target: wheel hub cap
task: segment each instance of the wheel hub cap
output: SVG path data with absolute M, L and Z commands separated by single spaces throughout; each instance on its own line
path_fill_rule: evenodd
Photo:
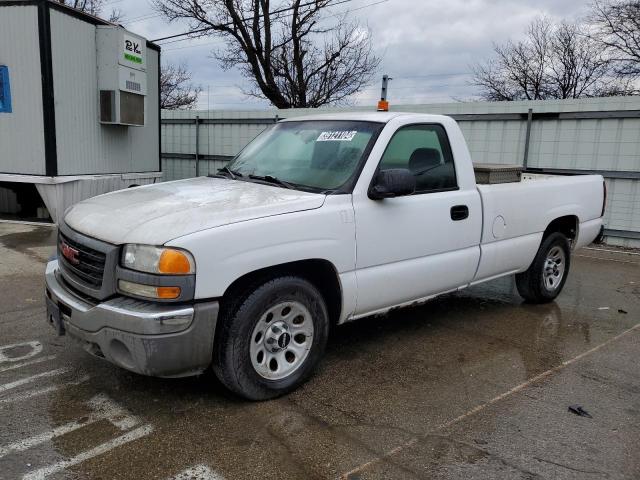
M 290 375 L 302 365 L 307 358 L 312 345 L 314 330 L 312 318 L 308 310 L 301 302 L 282 302 L 271 307 L 265 312 L 254 327 L 249 350 L 253 367 L 258 374 L 264 378 L 274 380 L 283 379 Z
M 550 291 L 556 290 L 561 284 L 565 271 L 566 259 L 564 250 L 556 245 L 555 247 L 551 248 L 545 260 L 543 274 L 543 279 L 545 288 Z
M 266 329 L 264 345 L 266 349 L 270 352 L 274 353 L 286 348 L 289 344 L 291 340 L 291 336 L 289 332 L 289 328 L 287 324 L 283 322 L 276 322 Z

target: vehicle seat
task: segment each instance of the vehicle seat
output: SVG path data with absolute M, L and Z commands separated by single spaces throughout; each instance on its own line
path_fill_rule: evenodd
M 416 186 L 418 191 L 438 190 L 442 189 L 456 187 L 456 182 L 455 169 L 452 162 L 448 162 L 442 163 L 440 151 L 432 148 L 419 148 L 412 153 L 409 163 L 409 170 L 415 174 L 430 169 L 432 169 L 416 177 Z
M 408 165 L 410 171 L 415 174 L 430 168 L 436 167 L 442 163 L 440 153 L 437 149 L 431 148 L 418 148 L 411 154 Z
M 416 177 L 417 190 L 438 190 L 455 187 L 456 183 L 455 169 L 452 163 L 448 162 L 448 163 L 443 164 L 436 167 L 424 174 Z

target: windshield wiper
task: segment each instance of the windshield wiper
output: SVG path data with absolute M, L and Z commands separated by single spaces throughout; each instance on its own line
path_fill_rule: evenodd
M 271 175 L 265 175 L 263 176 L 250 174 L 248 178 L 258 180 L 278 185 L 288 189 L 297 189 L 297 187 L 292 184 Z
M 238 177 L 242 177 L 244 175 L 243 174 L 237 171 L 233 170 L 226 166 L 223 167 L 219 169 L 218 168 L 218 173 L 209 175 L 209 176 L 214 177 L 222 178 L 226 178 L 227 177 L 222 174 L 227 174 L 230 179 L 234 180 Z

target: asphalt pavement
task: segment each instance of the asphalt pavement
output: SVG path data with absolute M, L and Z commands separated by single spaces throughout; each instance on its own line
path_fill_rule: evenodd
M 46 261 L 54 250 L 56 230 L 52 228 L 0 223 L 0 479 L 406 479 L 640 479 L 640 254 L 598 247 L 575 252 L 567 285 L 556 302 L 546 305 L 526 305 L 518 296 L 512 279 L 503 279 L 384 316 L 364 319 L 333 329 L 327 354 L 317 374 L 297 392 L 270 402 L 250 403 L 228 394 L 211 373 L 188 379 L 158 379 L 139 376 L 92 357 L 65 337 L 58 337 L 45 320 L 43 274 Z

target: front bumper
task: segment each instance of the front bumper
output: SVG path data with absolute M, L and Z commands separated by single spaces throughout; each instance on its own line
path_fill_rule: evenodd
M 98 303 L 77 294 L 67 286 L 60 273 L 57 259 L 47 263 L 45 277 L 46 283 L 47 319 L 62 334 L 66 333 L 81 344 L 86 351 L 128 370 L 145 375 L 164 377 L 177 377 L 193 375 L 203 372 L 211 363 L 215 329 L 219 307 L 216 301 L 178 305 L 161 304 L 122 297 L 117 297 Z

